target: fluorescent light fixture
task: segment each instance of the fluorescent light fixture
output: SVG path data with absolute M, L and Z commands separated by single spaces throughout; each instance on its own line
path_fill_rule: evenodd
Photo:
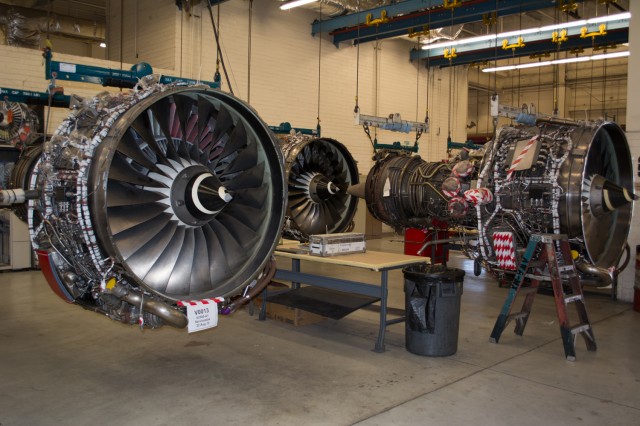
M 628 57 L 630 53 L 629 51 L 624 51 L 622 52 L 616 52 L 583 57 L 578 57 L 561 59 L 549 61 L 537 62 L 516 65 L 512 65 L 490 68 L 486 68 L 481 71 L 485 72 L 496 72 L 539 67 L 560 64 L 580 62 L 586 62 L 592 60 L 599 60 Z
M 477 42 L 488 41 L 492 40 L 496 38 L 496 34 L 488 34 L 488 35 L 466 38 L 444 42 L 429 44 L 422 47 L 423 50 L 430 50 L 434 49 L 441 48 L 453 47 L 458 45 Z
M 588 56 L 584 56 L 582 57 L 578 57 L 568 58 L 555 60 L 554 59 L 553 64 L 563 64 L 570 63 L 583 62 L 587 62 L 591 60 L 592 59 Z
M 622 13 L 613 15 L 602 15 L 604 16 L 588 19 L 587 22 L 589 24 L 594 24 L 598 23 L 609 22 L 615 20 L 630 19 L 631 17 L 631 13 L 629 12 L 624 12 L 626 13 Z
M 99 47 L 103 48 L 107 48 L 105 47 L 107 46 L 105 42 L 100 42 L 99 45 Z
M 490 34 L 481 36 L 464 38 L 450 41 L 428 44 L 422 47 L 422 50 L 428 50 L 451 47 L 459 45 L 505 38 L 515 37 L 530 34 L 538 33 L 579 26 L 584 26 L 590 24 L 595 24 L 617 20 L 630 19 L 632 13 L 627 12 L 618 14 L 602 16 L 585 20 L 581 20 L 540 27 L 516 30 L 497 34 Z
M 294 0 L 281 5 L 280 8 L 282 10 L 286 10 L 315 2 L 319 0 Z
M 532 68 L 544 66 L 548 66 L 552 64 L 552 61 L 540 61 L 542 62 L 537 62 L 522 64 L 517 66 L 519 70 L 520 69 Z
M 614 58 L 628 57 L 630 53 L 628 52 L 630 51 L 623 51 L 619 52 L 616 52 L 604 54 L 600 54 L 591 56 L 591 60 L 611 59 Z

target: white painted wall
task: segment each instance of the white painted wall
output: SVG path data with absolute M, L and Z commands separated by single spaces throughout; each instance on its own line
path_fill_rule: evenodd
M 626 133 L 630 148 L 634 170 L 635 188 L 635 193 L 640 195 L 640 185 L 638 181 L 638 160 L 640 156 L 640 96 L 638 96 L 637 89 L 640 85 L 640 75 L 638 71 L 640 66 L 640 44 L 633 42 L 640 40 L 640 5 L 636 0 L 629 3 L 632 16 L 629 31 L 629 49 L 631 53 L 628 59 L 627 125 Z M 635 277 L 635 258 L 636 248 L 640 243 L 640 225 L 638 221 L 638 202 L 634 206 L 634 215 L 632 221 L 631 230 L 628 242 L 631 248 L 632 260 L 629 266 L 619 277 L 619 296 L 621 300 L 633 302 Z
M 286 120 L 296 127 L 315 128 L 319 115 L 323 136 L 332 137 L 344 143 L 359 163 L 360 172 L 366 173 L 371 165 L 372 148 L 361 127 L 353 125 L 353 111 L 358 83 L 358 103 L 363 114 L 385 116 L 398 112 L 406 120 L 424 120 L 428 95 L 432 132 L 420 139 L 420 153 L 424 158 L 436 161 L 446 157 L 446 142 L 449 126 L 454 140 L 465 140 L 466 90 L 457 90 L 467 84 L 466 69 L 433 70 L 429 73 L 430 87 L 427 92 L 427 72 L 423 67 L 418 74 L 417 65 L 408 61 L 412 44 L 403 40 L 385 40 L 378 43 L 368 43 L 360 46 L 358 73 L 358 48 L 344 44 L 336 48 L 327 35 L 311 37 L 311 22 L 320 17 L 317 13 L 300 8 L 285 12 L 279 9 L 276 1 L 254 1 L 251 43 L 251 79 L 249 91 L 249 5 L 247 1 L 233 0 L 220 5 L 220 34 L 222 49 L 235 95 L 249 102 L 269 125 L 277 125 Z M 215 69 L 216 49 L 208 10 L 197 5 L 189 14 L 176 12 L 176 33 L 176 75 L 212 80 Z M 414 135 L 380 131 L 377 135 L 379 142 L 386 143 L 397 141 L 413 143 Z M 451 103 L 452 121 L 448 121 L 449 87 L 456 89 Z M 222 89 L 229 90 L 225 81 Z M 320 96 L 318 115 L 318 92 Z

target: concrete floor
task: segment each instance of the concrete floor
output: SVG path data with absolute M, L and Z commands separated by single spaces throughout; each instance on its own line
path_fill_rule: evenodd
M 565 362 L 552 297 L 538 295 L 524 337 L 515 336 L 508 328 L 497 345 L 488 342 L 490 332 L 508 291 L 484 273 L 474 278 L 470 261 L 454 256 L 450 264 L 466 269 L 458 352 L 453 356 L 441 358 L 417 356 L 404 350 L 404 325 L 389 325 L 384 354 L 372 352 L 377 329 L 377 313 L 361 310 L 339 321 L 327 320 L 318 324 L 296 327 L 270 320 L 261 322 L 244 310 L 221 320 L 217 329 L 193 334 L 170 328 L 140 331 L 63 302 L 49 290 L 39 272 L 0 273 L 0 425 L 217 425 L 221 424 L 304 425 L 618 425 L 640 424 L 640 313 L 632 311 L 630 305 L 599 296 L 586 297 L 599 348 L 597 352 L 587 352 L 583 340 L 577 340 L 577 362 Z M 403 308 L 402 272 L 390 273 L 390 307 Z M 303 270 L 330 274 L 377 283 L 379 279 L 376 273 L 355 275 L 347 268 L 320 271 L 302 263 Z M 367 242 L 370 249 L 401 250 L 401 244 L 385 239 Z

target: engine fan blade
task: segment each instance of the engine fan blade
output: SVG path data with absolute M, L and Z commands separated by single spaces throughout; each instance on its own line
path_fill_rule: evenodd
M 247 251 L 238 242 L 225 226 L 215 220 L 208 223 L 217 236 L 220 243 L 229 268 L 233 271 L 247 259 Z
M 249 248 L 257 241 L 258 237 L 257 233 L 250 227 L 235 217 L 224 211 L 215 219 L 233 235 L 238 244 L 244 248 Z M 252 225 L 256 226 L 256 221 L 254 220 Z M 263 214 L 258 217 L 262 219 Z
M 212 142 L 214 146 L 217 144 L 224 135 L 228 134 L 235 124 L 232 116 L 228 109 L 224 105 L 220 105 L 217 113 L 215 119 L 215 125 L 212 134 Z
M 194 234 L 195 238 L 194 245 L 195 245 L 194 252 L 193 266 L 191 270 L 190 283 L 189 292 L 194 295 L 200 294 L 212 289 L 212 286 L 210 276 L 209 254 L 205 235 L 202 228 L 194 228 Z
M 121 142 L 117 147 L 117 151 L 139 164 L 141 166 L 151 171 L 160 173 L 155 164 L 154 160 L 150 158 L 143 152 L 131 133 L 132 132 L 126 131 L 122 137 Z
M 251 207 L 238 202 L 235 198 L 225 209 L 225 213 L 238 219 L 248 226 L 254 231 L 256 231 L 263 225 L 264 219 L 264 209 L 257 207 Z
M 222 162 L 230 163 L 232 160 L 226 161 L 228 157 L 240 151 L 244 147 L 248 144 L 246 128 L 243 123 L 239 122 L 235 127 L 229 136 L 229 138 L 225 144 L 223 149 L 221 153 L 216 160 L 215 164 L 217 165 Z
M 193 267 L 193 263 L 195 255 L 195 241 L 194 228 L 186 228 L 180 253 L 172 271 L 166 288 L 164 291 L 168 296 L 177 295 L 186 296 L 190 294 L 190 278 Z
M 145 277 L 164 252 L 172 240 L 178 226 L 178 222 L 174 220 L 170 220 L 163 228 L 157 231 L 156 235 L 145 244 L 133 253 L 126 259 L 129 266 L 138 276 Z
M 171 116 L 171 111 L 175 111 L 175 105 L 168 96 L 159 100 L 150 107 L 148 111 L 150 111 L 154 121 L 159 127 L 166 141 L 166 152 L 160 149 L 157 141 L 155 144 L 160 150 L 159 160 L 163 161 L 163 164 L 168 163 L 163 157 L 166 157 L 175 161 L 179 161 L 179 158 L 175 149 L 173 142 L 174 139 L 171 132 L 170 126 L 175 118 Z M 144 129 L 145 125 L 144 121 L 140 124 L 139 117 L 131 124 L 137 132 L 138 127 Z M 141 116 L 145 116 L 147 114 L 141 114 Z M 149 123 L 149 129 L 151 128 Z
M 142 174 L 130 165 L 119 152 L 116 152 L 111 163 L 111 168 L 109 172 L 109 180 L 115 180 L 123 182 L 127 182 L 135 185 L 151 187 L 163 187 L 164 185 Z
M 255 188 L 261 186 L 264 180 L 265 174 L 265 166 L 263 161 L 254 167 L 244 172 L 240 173 L 232 179 L 228 181 L 224 181 L 226 187 L 230 190 L 234 191 L 245 188 Z
M 194 100 L 187 96 L 177 95 L 174 98 L 174 102 L 176 106 L 176 114 L 178 118 L 182 136 L 182 142 L 178 146 L 178 154 L 183 158 L 189 160 L 191 159 L 187 146 L 187 139 L 189 131 L 188 126 L 191 116 L 194 104 Z
M 213 283 L 218 282 L 226 277 L 230 276 L 232 272 L 229 266 L 223 249 L 217 235 L 211 227 L 209 223 L 202 228 L 205 236 L 205 240 L 207 244 L 209 265 L 209 272 L 210 278 Z
M 175 153 L 172 143 L 172 139 L 167 139 L 167 146 L 166 150 L 161 147 L 156 140 L 155 136 L 154 136 L 149 116 L 149 109 L 147 112 L 141 114 L 132 122 L 131 127 L 140 137 L 157 155 L 157 161 L 162 164 L 169 165 L 168 161 L 166 159 L 167 157 L 172 159 L 177 160 L 177 156 Z M 162 122 L 162 119 L 153 112 L 156 122 Z M 153 106 L 150 110 L 153 111 Z
M 257 150 L 257 144 L 252 141 L 248 141 L 246 146 L 230 164 L 228 168 L 227 167 L 221 175 L 222 176 L 234 174 L 238 172 L 244 171 L 249 169 L 257 164 L 258 155 Z
M 197 144 L 201 150 L 206 150 L 208 143 L 205 143 L 205 137 L 211 133 L 211 122 L 213 113 L 215 110 L 210 100 L 202 95 L 198 95 L 197 99 L 198 109 L 198 129 Z M 212 137 L 208 140 L 211 141 Z
M 258 187 L 238 189 L 234 191 L 234 195 L 233 203 L 231 203 L 230 207 L 234 207 L 238 205 L 242 205 L 260 209 L 264 208 L 265 202 L 269 193 L 269 188 L 265 183 L 262 186 Z
M 109 226 L 113 235 L 116 235 L 125 230 L 148 221 L 157 216 L 162 214 L 168 207 L 159 203 L 152 203 L 150 204 L 136 205 L 132 206 L 112 207 L 108 208 L 107 212 L 110 218 Z
M 126 260 L 135 253 L 143 248 L 152 238 L 160 233 L 170 221 L 172 215 L 167 213 L 163 213 L 131 227 L 124 229 L 117 233 L 114 233 L 114 241 L 118 244 L 118 248 L 122 257 Z
M 114 180 L 108 180 L 107 187 L 107 207 L 128 206 L 155 202 L 165 198 L 165 196 L 155 192 L 143 190 L 130 184 Z
M 145 283 L 154 290 L 160 293 L 164 293 L 175 265 L 178 260 L 185 237 L 186 228 L 180 225 L 172 235 L 169 243 L 164 248 L 163 252 L 144 277 Z

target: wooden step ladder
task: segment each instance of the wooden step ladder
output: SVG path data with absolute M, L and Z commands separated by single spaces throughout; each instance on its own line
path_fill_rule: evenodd
M 532 235 L 510 288 L 509 293 L 495 324 L 489 341 L 497 344 L 503 331 L 511 320 L 515 320 L 516 324 L 514 332 L 521 336 L 524 332 L 539 285 L 543 281 L 551 281 L 566 359 L 570 361 L 575 361 L 575 339 L 578 334 L 583 336 L 588 350 L 593 351 L 597 349 L 592 327 L 589 321 L 580 282 L 573 260 L 567 236 L 562 234 Z M 580 323 L 571 327 L 567 308 L 570 304 L 575 305 Z M 512 307 L 518 294 L 525 295 L 521 311 L 511 314 Z M 563 279 L 568 281 L 571 294 L 565 294 L 563 287 Z M 529 278 L 530 286 L 523 286 L 525 278 Z

